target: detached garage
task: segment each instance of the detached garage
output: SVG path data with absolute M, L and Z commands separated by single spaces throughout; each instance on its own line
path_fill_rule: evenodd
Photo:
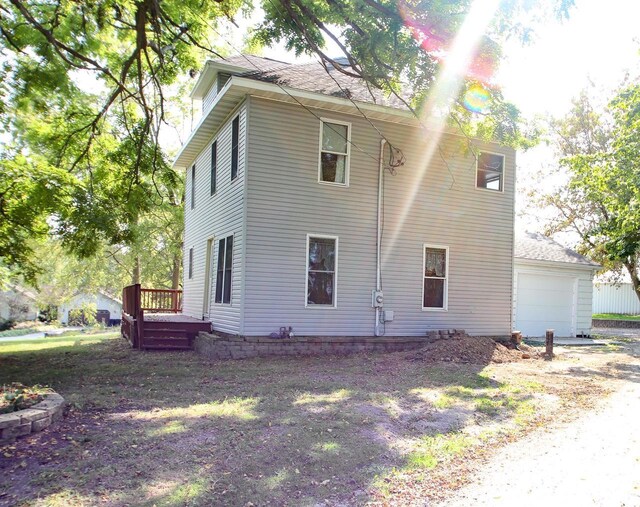
M 547 329 L 554 329 L 555 335 L 565 337 L 590 334 L 591 329 L 593 286 L 593 276 L 600 266 L 577 253 L 540 234 L 524 232 L 516 234 L 514 256 L 513 320 L 515 329 L 521 331 L 524 336 L 544 336 Z

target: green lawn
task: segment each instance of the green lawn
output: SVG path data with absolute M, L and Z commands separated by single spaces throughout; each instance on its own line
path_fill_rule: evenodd
M 528 378 L 527 369 L 510 370 L 506 365 L 469 365 L 409 361 L 401 354 L 211 362 L 191 352 L 142 352 L 133 350 L 115 332 L 91 336 L 81 335 L 0 343 L 0 383 L 17 382 L 48 385 L 63 395 L 71 407 L 63 422 L 49 430 L 0 449 L 0 505 L 41 506 L 126 505 L 295 505 L 389 503 L 406 506 L 418 499 L 436 499 L 465 477 L 458 468 L 544 420 L 544 416 L 557 417 L 557 402 L 548 407 L 544 403 L 559 396 L 573 403 L 577 386 L 567 377 L 559 384 L 555 370 L 547 386 Z M 531 372 L 539 372 L 541 362 L 531 363 Z
M 39 332 L 43 332 L 49 329 L 53 328 L 44 324 L 39 325 L 35 325 L 28 327 L 24 327 L 16 328 L 0 331 L 0 337 L 15 337 Z
M 602 313 L 598 314 L 593 314 L 593 319 L 614 320 L 640 321 L 640 315 L 617 314 L 609 313 Z

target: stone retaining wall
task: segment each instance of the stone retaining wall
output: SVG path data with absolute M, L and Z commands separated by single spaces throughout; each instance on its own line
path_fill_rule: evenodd
M 290 338 L 248 337 L 205 333 L 201 332 L 194 341 L 194 349 L 200 354 L 213 359 L 240 359 L 256 357 L 284 356 L 323 355 L 343 355 L 362 352 L 393 352 L 413 350 L 418 349 L 435 340 L 448 337 L 464 335 L 464 330 L 430 331 L 425 337 L 298 337 Z
M 27 409 L 11 413 L 0 414 L 0 444 L 13 442 L 18 437 L 27 435 L 41 431 L 63 417 L 64 404 L 65 404 L 63 397 L 55 393 L 50 393 L 45 395 L 43 401 Z
M 601 319 L 592 319 L 592 328 L 622 328 L 626 329 L 629 328 L 640 328 L 640 321 L 633 321 Z

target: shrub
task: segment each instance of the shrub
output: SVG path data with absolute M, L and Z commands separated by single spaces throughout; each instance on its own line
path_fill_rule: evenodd
M 0 386 L 0 413 L 9 413 L 28 408 L 43 400 L 42 394 L 49 390 L 38 385 L 30 387 L 24 385 L 20 383 L 11 383 L 13 384 Z
M 8 330 L 14 327 L 16 323 L 15 322 L 14 320 L 10 319 L 4 319 L 0 318 L 0 331 L 3 331 Z

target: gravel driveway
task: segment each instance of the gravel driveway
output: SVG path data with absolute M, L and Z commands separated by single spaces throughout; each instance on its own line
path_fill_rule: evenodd
M 488 461 L 471 483 L 460 490 L 442 505 L 449 506 L 537 506 L 550 507 L 558 505 L 571 506 L 640 506 L 640 359 L 626 365 L 624 378 L 620 380 L 617 391 L 601 403 L 596 410 L 586 413 L 575 421 L 546 431 L 542 428 L 534 432 L 528 437 L 504 448 Z M 634 356 L 638 358 L 639 346 L 636 342 Z

